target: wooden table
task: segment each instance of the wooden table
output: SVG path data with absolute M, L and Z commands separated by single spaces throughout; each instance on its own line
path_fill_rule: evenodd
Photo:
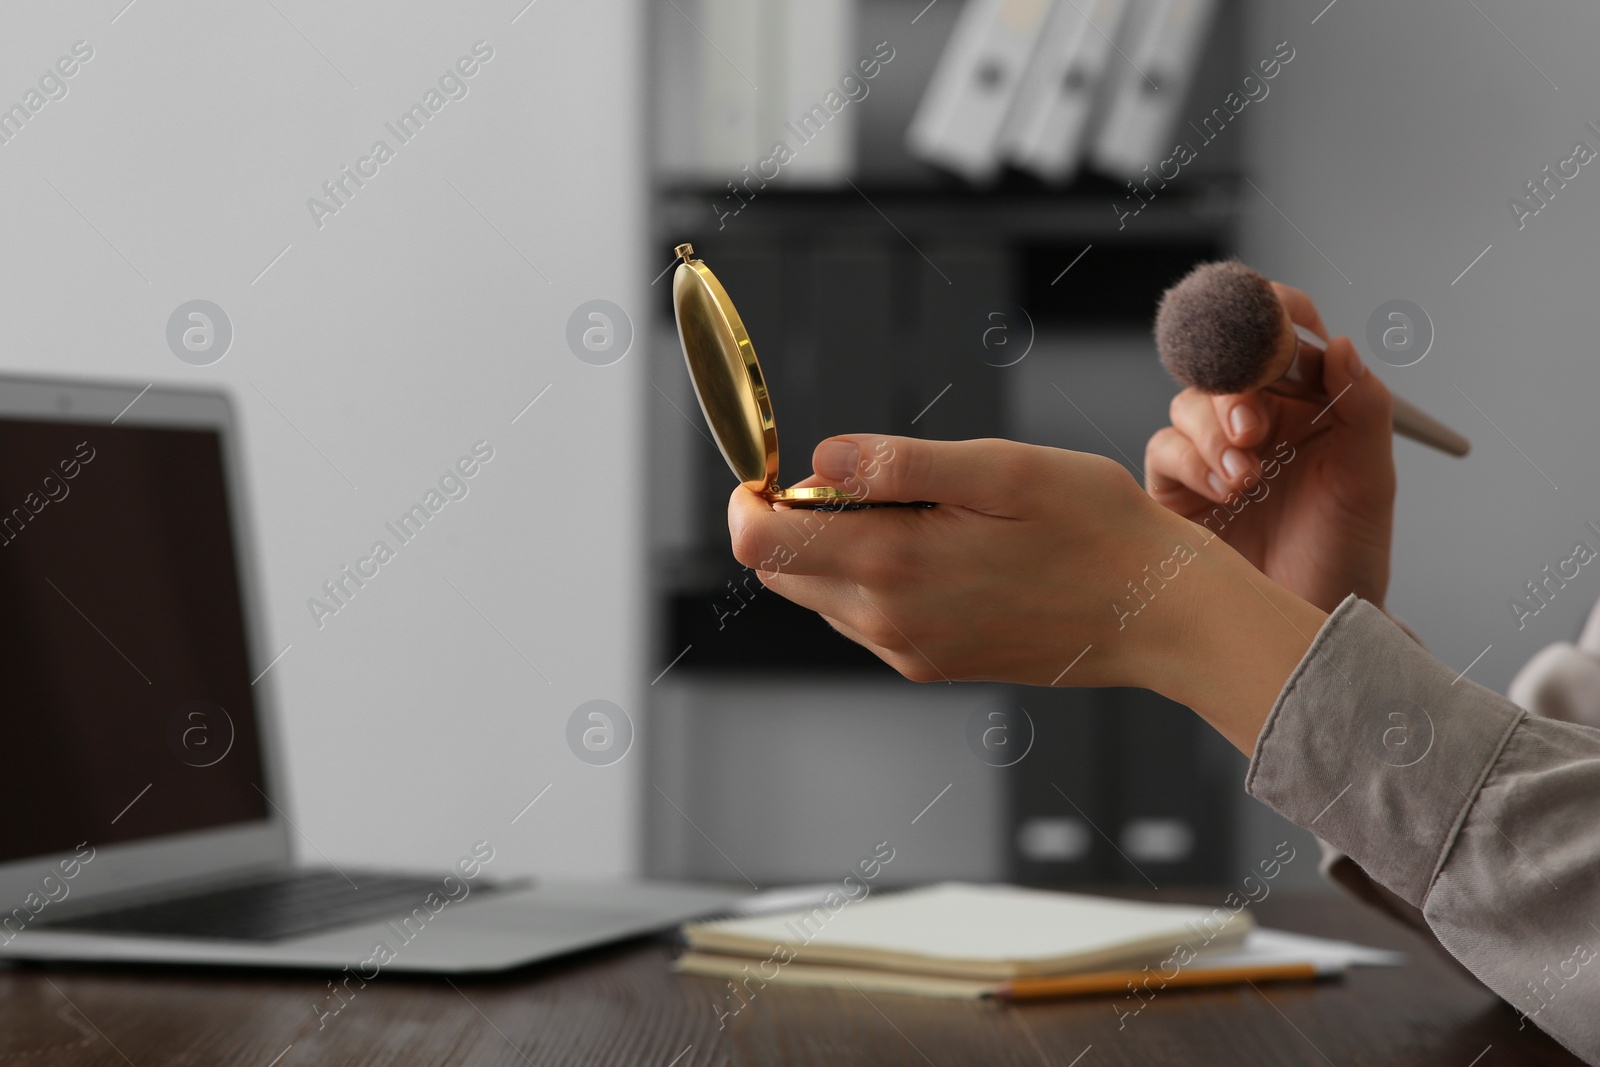
M 1172 1064 L 1493 1067 L 1580 1063 L 1531 1026 L 1519 1031 L 1517 1015 L 1408 932 L 1345 899 L 1277 894 L 1253 909 L 1263 924 L 1405 950 L 1410 958 L 1403 968 L 1357 969 L 1342 981 L 1162 992 L 1120 1030 L 1113 998 L 1012 1005 L 768 987 L 721 1031 L 712 1008 L 726 990 L 718 981 L 670 974 L 671 947 L 662 942 L 633 943 L 499 978 L 446 981 L 381 974 L 319 1030 L 317 1015 L 332 975 L 160 969 L 0 969 L 0 1067 L 90 1064 L 176 1065 L 459 1064 L 681 1067 L 722 1064 L 1092 1067 Z M 1222 897 L 1189 893 L 1187 899 L 1203 902 Z

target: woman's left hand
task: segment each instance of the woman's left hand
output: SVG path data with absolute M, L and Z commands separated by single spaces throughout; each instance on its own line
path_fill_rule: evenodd
M 1319 627 L 1322 614 L 1264 578 L 1221 541 L 1152 501 L 1122 466 L 1105 457 L 997 440 L 947 442 L 853 434 L 825 441 L 814 453 L 815 483 L 833 484 L 878 501 L 933 501 L 937 507 L 824 512 L 775 506 L 742 487 L 729 500 L 733 554 L 778 594 L 821 613 L 831 624 L 913 680 L 1001 680 L 1035 685 L 1142 686 L 1191 703 L 1194 686 L 1245 660 L 1257 665 L 1276 648 L 1283 663 L 1261 715 Z M 1271 617 L 1258 634 L 1243 625 L 1240 615 Z M 1302 634 L 1282 614 L 1286 605 L 1310 632 Z

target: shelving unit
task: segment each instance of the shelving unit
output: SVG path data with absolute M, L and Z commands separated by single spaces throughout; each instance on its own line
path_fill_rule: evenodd
M 1229 255 L 1235 244 L 1243 188 L 1234 147 L 1223 143 L 1123 228 L 1114 209 L 1127 189 L 1093 174 L 1059 190 L 1013 174 L 991 189 L 975 190 L 908 159 L 898 141 L 917 99 L 955 15 L 953 3 L 931 9 L 915 45 L 897 43 L 896 83 L 861 104 L 859 176 L 838 188 L 786 188 L 776 180 L 719 225 L 727 188 L 673 179 L 658 182 L 653 215 L 654 244 L 664 252 L 687 240 L 717 272 L 741 310 L 771 385 L 787 481 L 808 473 L 810 445 L 834 433 L 872 431 L 945 439 L 999 436 L 1142 456 L 1142 441 L 1163 419 L 1171 388 L 1155 370 L 1148 326 L 1158 294 L 1197 261 Z M 780 825 L 779 809 L 809 804 L 814 789 L 848 788 L 826 780 L 826 767 L 851 737 L 812 736 L 771 774 L 771 796 L 744 803 L 743 820 L 728 815 L 727 767 L 706 762 L 709 748 L 734 761 L 738 745 L 698 743 L 705 730 L 735 730 L 758 753 L 767 712 L 758 702 L 745 721 L 698 710 L 771 687 L 864 716 L 928 695 L 930 730 L 944 731 L 951 760 L 934 770 L 895 765 L 911 814 L 947 780 L 982 810 L 977 827 L 931 844 L 923 877 L 951 873 L 1055 883 L 1219 881 L 1231 863 L 1238 765 L 1192 714 L 1148 694 L 988 685 L 918 690 L 808 612 L 767 592 L 728 555 L 725 510 L 732 479 L 702 430 L 672 328 L 669 284 L 656 285 L 651 418 L 660 530 L 655 557 L 658 662 L 676 664 L 654 688 L 649 772 L 670 804 L 651 811 L 648 870 L 665 876 L 730 878 L 736 864 L 751 878 L 831 875 L 832 851 L 822 847 L 812 865 L 764 827 Z M 1037 734 L 1027 760 L 1003 771 L 984 765 L 964 748 L 964 721 L 983 708 L 1026 709 Z M 1082 401 L 1089 409 L 1060 405 L 1059 426 L 1029 420 L 1028 390 L 1108 366 Z M 1229 28 L 1239 16 L 1230 4 L 1195 93 L 1228 81 L 1235 50 Z M 863 43 L 915 14 L 921 4 L 868 0 L 859 9 Z M 1038 348 L 1025 371 L 984 346 L 996 316 Z M 1107 443 L 1084 428 L 1109 394 L 1139 414 L 1094 430 L 1127 441 Z M 1169 848 L 1168 860 L 1129 861 L 1128 841 Z M 905 826 L 885 812 L 862 812 L 864 824 Z M 894 874 L 908 880 L 921 870 L 909 863 Z M 1120 372 L 1107 343 L 1130 360 Z M 855 846 L 841 825 L 841 856 Z
M 740 214 L 726 217 L 723 228 L 725 235 L 770 235 L 819 224 L 831 229 L 860 232 L 879 227 L 897 227 L 906 234 L 936 232 L 1005 241 L 1102 239 L 1157 242 L 1231 231 L 1237 214 L 1239 182 L 1221 175 L 1185 188 L 1172 187 L 1121 228 L 1111 205 L 1122 202 L 1127 191 L 1115 182 L 1090 175 L 1065 190 L 1049 189 L 1021 176 L 987 191 L 954 184 L 941 187 L 863 184 L 839 189 L 759 190 Z M 708 235 L 717 232 L 714 205 L 724 204 L 727 189 L 672 186 L 658 190 L 656 205 L 658 228 Z

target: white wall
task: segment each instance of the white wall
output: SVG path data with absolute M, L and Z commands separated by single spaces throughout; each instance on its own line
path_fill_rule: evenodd
M 1245 250 L 1257 266 L 1314 294 L 1331 329 L 1362 339 L 1369 314 L 1390 298 L 1410 299 L 1428 311 L 1438 331 L 1434 349 L 1417 365 L 1399 370 L 1368 359 L 1394 391 L 1418 403 L 1473 438 L 1475 453 L 1463 462 L 1399 442 L 1400 499 L 1391 608 L 1419 628 L 1440 658 L 1459 669 L 1492 644 L 1470 676 L 1499 690 L 1538 647 L 1572 638 L 1600 591 L 1600 567 L 1590 566 L 1520 631 L 1508 602 L 1547 565 L 1569 557 L 1588 520 L 1600 521 L 1600 420 L 1594 415 L 1600 387 L 1594 324 L 1600 257 L 1600 164 L 1589 165 L 1521 232 L 1507 202 L 1546 165 L 1566 159 L 1579 138 L 1600 150 L 1600 137 L 1584 123 L 1600 119 L 1600 68 L 1592 61 L 1600 11 L 1572 0 L 1526 5 L 1496 0 L 1468 4 L 1431 0 L 1402 4 L 1341 0 L 1320 16 L 1325 0 L 1255 5 L 1249 58 L 1268 55 L 1274 42 L 1290 39 L 1298 54 L 1251 119 L 1250 173 L 1304 237 L 1255 194 Z M 1492 249 L 1457 282 L 1452 282 L 1490 245 Z
M 641 321 L 644 286 L 662 264 L 645 264 L 639 13 L 631 0 L 546 3 L 342 3 L 100 0 L 0 9 L 0 102 L 10 104 L 80 39 L 95 55 L 0 153 L 0 369 L 227 388 L 242 409 L 273 644 L 293 646 L 275 669 L 285 712 L 295 820 L 304 832 L 300 853 L 344 863 L 432 864 L 450 861 L 479 837 L 496 844 L 501 872 L 614 873 L 635 867 L 638 751 L 605 769 L 580 763 L 564 740 L 568 713 L 589 698 L 608 698 L 638 713 L 643 691 L 639 416 L 645 344 L 611 367 L 581 363 L 564 340 L 569 312 L 594 297 L 616 301 Z M 463 500 L 451 504 L 320 632 L 305 603 L 343 564 L 352 563 L 478 439 L 497 451 Z M 168 350 L 163 330 L 174 307 L 197 296 L 220 304 L 237 330 L 231 351 L 211 367 L 189 367 Z M 406 146 L 384 129 L 480 39 L 493 56 Z M 383 137 L 396 156 L 319 230 L 305 201 Z M 513 826 L 510 820 L 547 784 L 552 789 Z

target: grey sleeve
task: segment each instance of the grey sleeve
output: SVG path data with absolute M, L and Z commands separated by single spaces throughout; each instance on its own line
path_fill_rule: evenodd
M 1376 608 L 1351 597 L 1333 613 L 1284 687 L 1257 741 L 1245 786 L 1251 794 L 1344 853 L 1377 884 L 1418 910 L 1441 944 L 1479 979 L 1589 1064 L 1600 1060 L 1600 730 L 1529 717 L 1516 705 L 1454 673 L 1427 653 Z

